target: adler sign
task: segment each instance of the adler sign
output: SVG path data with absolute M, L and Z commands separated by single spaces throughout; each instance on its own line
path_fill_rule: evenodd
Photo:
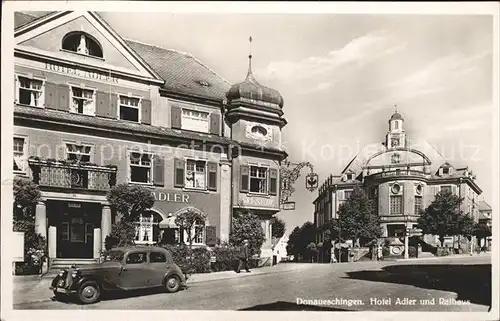
M 156 202 L 157 201 L 167 202 L 184 203 L 189 203 L 190 197 L 188 194 L 183 194 L 163 192 L 156 192 L 156 191 L 151 193 L 154 197 Z

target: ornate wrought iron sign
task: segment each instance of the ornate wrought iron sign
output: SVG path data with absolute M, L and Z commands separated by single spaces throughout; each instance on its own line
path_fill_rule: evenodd
M 294 193 L 295 189 L 293 185 L 300 175 L 301 168 L 308 167 L 310 170 L 310 172 L 306 178 L 306 189 L 311 192 L 317 189 L 318 185 L 318 175 L 314 173 L 314 169 L 312 164 L 308 162 L 292 163 L 288 161 L 284 161 L 280 169 L 281 192 L 280 199 L 280 203 L 284 204 L 288 202 L 288 198 Z
M 313 191 L 318 188 L 318 174 L 311 172 L 306 177 L 306 181 L 305 179 L 306 185 L 306 189 L 312 192 Z

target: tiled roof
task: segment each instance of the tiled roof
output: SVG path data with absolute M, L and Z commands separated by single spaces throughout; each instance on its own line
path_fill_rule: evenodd
M 162 48 L 157 46 L 146 44 L 125 38 L 126 43 L 134 50 L 159 74 L 161 78 L 165 80 L 164 89 L 177 93 L 202 97 L 213 99 L 222 100 L 230 87 L 229 83 L 220 76 L 190 54 Z
M 166 138 L 170 137 L 190 140 L 203 141 L 224 144 L 236 144 L 229 139 L 221 136 L 200 133 L 155 126 L 114 119 L 110 119 L 81 115 L 67 112 L 31 107 L 16 105 L 14 109 L 15 117 L 23 116 L 34 119 L 43 119 L 61 122 L 67 124 L 75 124 L 100 128 L 131 134 L 147 134 L 159 136 Z
M 492 209 L 490 205 L 483 200 L 481 201 L 479 201 L 478 207 L 479 211 L 491 211 Z
M 14 28 L 16 29 L 31 22 L 49 14 L 53 12 L 32 12 L 30 11 L 26 12 L 22 12 L 18 11 L 20 12 L 14 12 Z

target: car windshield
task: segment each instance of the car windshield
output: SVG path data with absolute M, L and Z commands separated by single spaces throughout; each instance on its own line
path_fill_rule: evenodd
M 122 261 L 123 257 L 124 257 L 124 253 L 121 251 L 115 251 L 117 250 L 108 252 L 105 258 L 105 261 Z

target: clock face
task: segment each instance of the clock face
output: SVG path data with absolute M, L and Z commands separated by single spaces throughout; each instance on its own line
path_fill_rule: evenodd
M 393 138 L 391 141 L 391 145 L 392 147 L 396 147 L 399 146 L 400 143 L 399 138 Z

